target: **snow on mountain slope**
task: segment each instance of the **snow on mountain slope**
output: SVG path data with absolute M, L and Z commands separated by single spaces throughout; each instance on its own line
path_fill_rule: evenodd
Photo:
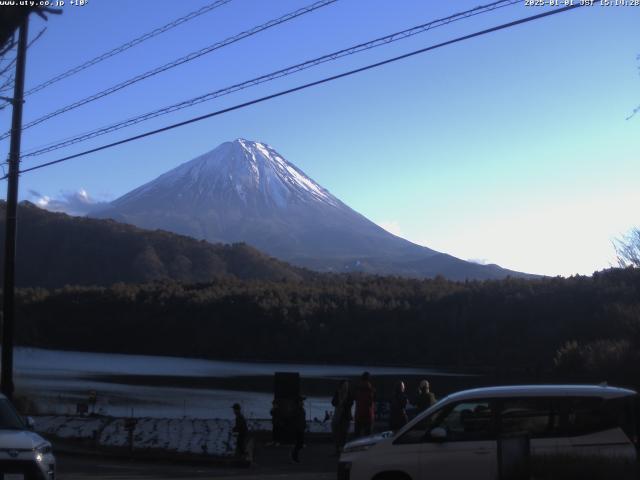
M 299 265 L 323 271 L 363 271 L 372 273 L 429 276 L 441 274 L 450 278 L 498 278 L 519 273 L 491 266 L 473 264 L 412 243 L 386 231 L 350 208 L 265 143 L 238 139 L 220 145 L 215 149 L 179 166 L 112 202 L 110 207 L 94 215 L 133 224 L 143 228 L 163 229 L 214 242 L 246 242 L 274 256 Z
M 292 203 L 303 202 L 318 202 L 338 208 L 343 205 L 326 190 L 312 180 L 294 165 L 288 162 L 267 144 L 238 139 L 236 141 L 224 143 L 214 150 L 183 164 L 113 202 L 116 207 L 159 195 L 165 197 L 167 193 L 203 200 L 217 200 L 224 196 L 228 201 L 235 193 L 236 199 L 246 205 L 259 203 L 280 208 L 285 208 Z

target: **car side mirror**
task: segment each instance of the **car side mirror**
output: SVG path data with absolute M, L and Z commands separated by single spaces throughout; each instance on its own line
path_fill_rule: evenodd
M 447 432 L 445 428 L 439 427 L 435 427 L 437 428 L 432 429 L 429 434 L 431 439 L 435 440 L 436 441 L 442 441 L 446 440 L 447 436 Z
M 33 418 L 31 416 L 27 416 L 25 420 L 26 420 L 26 424 L 29 430 L 34 430 L 35 426 L 35 422 Z

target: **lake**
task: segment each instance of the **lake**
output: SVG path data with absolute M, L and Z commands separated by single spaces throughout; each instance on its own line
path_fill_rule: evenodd
M 307 397 L 305 404 L 309 418 L 324 418 L 325 411 L 332 411 L 330 400 L 338 380 L 344 378 L 356 379 L 365 369 L 370 372 L 381 398 L 390 393 L 394 383 L 400 378 L 406 382 L 410 394 L 421 378 L 429 378 L 438 395 L 437 384 L 448 390 L 478 385 L 479 377 L 458 372 L 423 368 L 366 366 L 362 365 L 335 365 L 271 363 L 223 361 L 156 356 L 58 351 L 32 348 L 17 347 L 14 353 L 16 397 L 25 397 L 31 412 L 42 414 L 74 414 L 78 403 L 88 403 L 89 391 L 96 391 L 95 413 L 114 416 L 181 418 L 232 418 L 231 404 L 239 402 L 248 418 L 268 418 L 273 394 L 273 372 L 299 372 L 301 376 L 301 390 Z

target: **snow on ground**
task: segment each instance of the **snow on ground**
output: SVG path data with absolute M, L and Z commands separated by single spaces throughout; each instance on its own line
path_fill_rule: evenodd
M 228 419 L 160 418 L 138 418 L 133 431 L 133 449 L 141 450 L 150 449 L 185 454 L 221 456 L 230 456 L 234 453 L 235 441 L 232 431 L 234 422 Z M 40 416 L 35 418 L 37 431 L 45 436 L 51 436 L 69 440 L 93 440 L 94 447 L 114 447 L 127 448 L 130 444 L 129 432 L 126 427 L 127 419 L 121 418 L 89 416 L 85 417 L 71 416 Z M 271 420 L 249 419 L 248 424 L 251 431 L 271 431 Z M 314 433 L 330 433 L 330 421 L 320 422 L 311 420 L 308 424 L 308 431 Z

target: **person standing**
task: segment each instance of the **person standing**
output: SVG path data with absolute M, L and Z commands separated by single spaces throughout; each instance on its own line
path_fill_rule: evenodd
M 248 437 L 248 428 L 247 424 L 246 419 L 242 413 L 240 404 L 236 403 L 232 407 L 234 412 L 235 418 L 235 423 L 234 427 L 232 431 L 236 434 L 236 448 L 235 452 L 237 457 L 243 457 L 246 453 L 246 448 Z
M 268 446 L 278 446 L 282 437 L 283 423 L 282 414 L 280 406 L 278 400 L 274 399 L 272 402 L 272 407 L 270 411 L 270 414 L 272 418 L 272 441 L 266 445 Z
M 375 399 L 375 390 L 370 381 L 370 373 L 365 371 L 362 375 L 355 393 L 355 431 L 354 433 L 356 437 L 371 435 L 373 431 L 373 424 L 375 416 L 375 409 L 374 405 Z
M 390 418 L 390 426 L 391 430 L 396 431 L 402 428 L 408 421 L 406 410 L 408 400 L 405 391 L 405 382 L 399 381 L 396 385 L 391 403 Z
M 332 428 L 336 449 L 336 454 L 339 455 L 345 445 L 352 417 L 352 411 L 353 399 L 349 387 L 349 382 L 346 380 L 342 380 L 339 385 L 334 395 L 331 403 L 334 407 L 334 414 L 332 420 Z
M 300 463 L 299 453 L 304 445 L 304 435 L 307 427 L 306 420 L 306 412 L 304 408 L 304 403 L 305 397 L 299 395 L 294 414 L 294 426 L 295 432 L 294 445 L 291 454 L 291 458 L 292 462 L 297 464 Z
M 434 405 L 437 401 L 435 396 L 430 390 L 430 384 L 427 379 L 423 379 L 419 384 L 418 393 L 415 404 L 417 408 L 418 413 L 419 413 Z

